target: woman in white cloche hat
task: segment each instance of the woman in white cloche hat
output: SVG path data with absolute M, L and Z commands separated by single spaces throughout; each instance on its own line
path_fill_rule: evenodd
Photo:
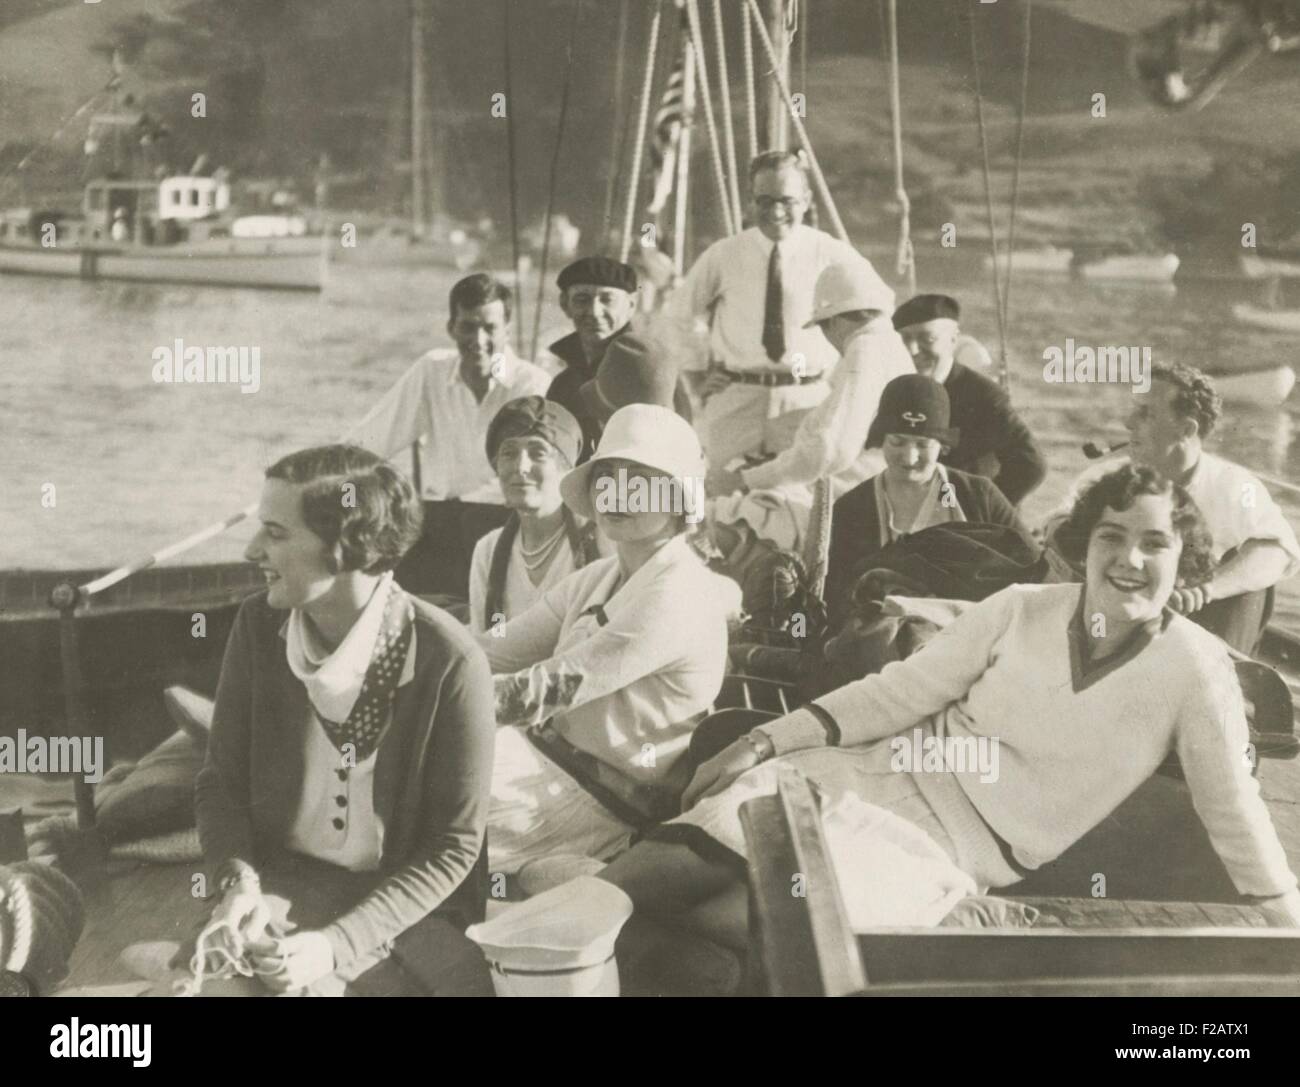
M 740 610 L 737 584 L 710 571 L 688 543 L 688 533 L 702 518 L 704 464 L 699 442 L 691 425 L 666 407 L 639 403 L 620 408 L 609 420 L 593 459 L 566 474 L 560 488 L 566 505 L 580 517 L 593 519 L 616 553 L 571 574 L 523 613 L 477 635 L 495 674 L 497 718 L 498 728 L 488 837 L 491 871 L 513 873 L 532 860 L 558 853 L 605 859 L 625 845 L 635 829 L 674 789 L 673 770 L 687 749 L 692 731 L 719 693 L 726 665 L 728 619 Z

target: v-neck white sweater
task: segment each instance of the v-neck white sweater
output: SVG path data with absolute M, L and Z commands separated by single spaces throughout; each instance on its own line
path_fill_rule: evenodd
M 1178 753 L 1197 813 L 1239 892 L 1270 897 L 1295 888 L 1296 882 L 1251 772 L 1248 729 L 1235 669 L 1221 641 L 1176 614 L 1154 638 L 1143 638 L 1084 674 L 1072 655 L 1068 631 L 1080 602 L 1080 584 L 1010 587 L 965 612 L 917 654 L 816 700 L 839 725 L 841 746 L 865 744 L 921 727 L 925 736 L 998 740 L 998 775 L 985 783 L 977 769 L 912 770 L 917 783 L 956 840 L 977 840 L 968 823 L 975 813 L 1008 844 L 1021 865 L 1031 869 L 1053 860 L 1106 817 L 1155 771 L 1171 750 Z M 810 713 L 800 712 L 763 727 L 779 754 L 825 743 L 825 731 Z

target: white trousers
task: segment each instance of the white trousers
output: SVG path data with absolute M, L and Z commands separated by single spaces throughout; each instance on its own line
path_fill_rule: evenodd
M 508 726 L 497 728 L 488 830 L 489 869 L 493 873 L 515 873 L 527 862 L 556 854 L 573 854 L 605 860 L 626 848 L 634 830 L 593 798 L 580 784 L 534 746 L 522 727 Z

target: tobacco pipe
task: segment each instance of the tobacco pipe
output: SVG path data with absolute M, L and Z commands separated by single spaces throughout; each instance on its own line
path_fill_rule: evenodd
M 1100 447 L 1097 443 L 1090 441 L 1083 445 L 1082 450 L 1085 456 L 1091 460 L 1098 459 L 1127 447 L 1130 443 L 1126 441 L 1110 444 L 1104 448 Z

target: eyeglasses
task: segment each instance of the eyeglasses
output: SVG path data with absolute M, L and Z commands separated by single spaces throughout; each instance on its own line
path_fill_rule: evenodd
M 792 211 L 804 201 L 802 197 L 775 197 L 764 195 L 754 196 L 755 203 L 760 210 L 770 211 L 779 205 L 786 211 Z

